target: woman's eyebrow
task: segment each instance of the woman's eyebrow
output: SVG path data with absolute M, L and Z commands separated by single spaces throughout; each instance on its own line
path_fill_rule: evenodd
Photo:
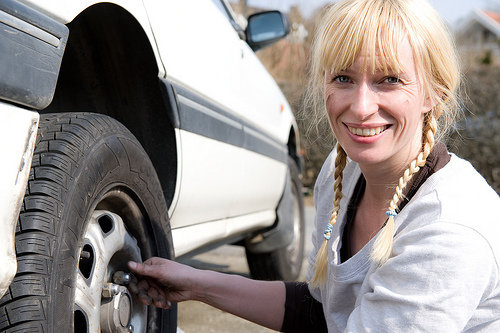
M 357 73 L 357 71 L 352 70 L 350 66 L 349 68 L 336 70 L 334 69 L 330 70 L 330 74 L 350 74 Z
M 389 75 L 397 77 L 403 77 L 407 76 L 407 73 L 403 70 L 398 71 L 394 70 L 392 70 L 389 68 L 377 67 L 375 73 L 380 74 Z
M 383 66 L 377 66 L 373 72 L 370 68 L 372 66 L 368 66 L 365 70 L 373 74 L 380 75 L 388 75 L 398 77 L 407 77 L 407 75 L 406 71 L 402 70 L 399 71 L 391 70 L 390 66 L 385 67 Z M 331 69 L 328 73 L 331 75 L 338 74 L 344 74 L 349 75 L 356 74 L 360 71 L 354 70 L 351 68 L 353 67 L 348 67 L 348 68 L 336 70 L 335 69 Z

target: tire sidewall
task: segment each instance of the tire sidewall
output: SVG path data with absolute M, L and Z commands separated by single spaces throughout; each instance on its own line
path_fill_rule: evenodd
M 287 246 L 276 251 L 273 255 L 276 256 L 276 262 L 278 262 L 280 274 L 283 280 L 290 281 L 296 280 L 300 273 L 302 262 L 304 255 L 304 240 L 305 226 L 304 205 L 302 197 L 302 185 L 299 176 L 298 170 L 293 160 L 289 160 L 289 174 L 291 181 L 292 192 L 294 203 L 294 210 L 296 205 L 298 205 L 299 221 L 299 230 L 298 237 L 301 237 L 298 241 L 298 248 L 294 248 L 293 250 L 298 252 L 297 257 L 297 262 L 292 262 L 290 259 L 290 254 Z M 295 242 L 294 238 L 291 242 Z
M 158 252 L 152 254 L 173 259 L 173 251 L 168 212 L 160 185 L 153 167 L 147 155 L 140 145 L 126 129 L 118 128 L 109 128 L 97 138 L 85 149 L 76 163 L 76 167 L 70 176 L 67 194 L 60 203 L 59 212 L 61 217 L 54 247 L 52 269 L 49 289 L 48 291 L 52 305 L 48 315 L 52 315 L 50 331 L 72 332 L 73 310 L 79 253 L 84 241 L 84 234 L 91 216 L 97 204 L 107 192 L 114 188 L 120 188 L 138 200 L 137 204 L 142 208 L 150 223 L 150 236 L 154 236 L 152 248 Z
M 291 215 L 295 217 L 295 208 L 298 212 L 299 233 L 292 238 L 292 243 L 268 252 L 259 252 L 255 253 L 246 248 L 247 261 L 252 277 L 256 279 L 267 280 L 274 280 L 295 281 L 298 277 L 300 273 L 304 256 L 304 236 L 305 228 L 304 205 L 302 195 L 302 186 L 297 166 L 292 158 L 289 158 L 288 165 L 288 172 L 287 177 L 290 184 L 285 186 L 285 191 L 291 191 L 293 203 L 294 214 Z M 283 221 L 287 228 L 294 228 L 295 219 L 290 226 L 288 221 Z M 296 260 L 291 260 L 290 255 L 292 251 L 296 251 Z M 283 195 L 290 195 L 286 193 Z

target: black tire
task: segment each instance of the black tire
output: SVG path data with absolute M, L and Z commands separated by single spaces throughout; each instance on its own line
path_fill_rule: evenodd
M 147 155 L 133 135 L 120 123 L 104 115 L 84 113 L 41 115 L 29 181 L 18 223 L 15 242 L 18 261 L 18 271 L 8 291 L 0 301 L 0 332 L 96 332 L 94 324 L 100 325 L 102 332 L 113 331 L 128 320 L 126 315 L 117 323 L 115 314 L 106 304 L 121 296 L 120 310 L 127 315 L 127 306 L 131 306 L 129 323 L 146 328 L 148 332 L 176 332 L 176 308 L 164 311 L 142 305 L 123 287 L 115 284 L 117 295 L 101 299 L 102 284 L 113 280 L 113 272 L 126 270 L 127 260 L 139 260 L 154 256 L 174 258 L 167 207 L 157 175 Z
M 288 167 L 289 165 L 289 175 L 291 178 L 291 188 L 293 196 L 293 205 L 294 209 L 293 220 L 294 236 L 292 241 L 288 246 L 266 253 L 252 253 L 247 248 L 246 253 L 247 261 L 252 278 L 260 280 L 271 280 L 296 281 L 300 273 L 304 256 L 304 238 L 305 226 L 304 207 L 302 191 L 302 185 L 299 176 L 298 168 L 293 159 L 289 158 Z

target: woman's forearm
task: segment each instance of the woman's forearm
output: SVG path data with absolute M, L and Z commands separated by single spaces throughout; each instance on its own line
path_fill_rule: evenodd
M 201 287 L 193 295 L 195 299 L 263 326 L 276 330 L 280 330 L 283 322 L 285 307 L 286 292 L 284 283 L 280 281 L 258 281 L 249 279 L 241 276 L 226 274 L 210 271 L 200 271 L 198 278 L 203 279 L 203 282 L 198 284 Z
M 196 269 L 167 259 L 153 257 L 142 263 L 129 262 L 129 267 L 133 273 L 138 275 L 138 282 L 134 289 L 144 304 L 154 304 L 159 307 L 168 308 L 171 302 L 180 302 L 188 300 L 197 300 L 274 330 L 280 330 L 282 325 L 285 311 L 286 290 L 284 282 L 276 281 L 256 281 L 241 276 Z

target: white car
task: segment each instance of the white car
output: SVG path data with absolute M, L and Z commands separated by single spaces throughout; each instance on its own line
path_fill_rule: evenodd
M 289 30 L 286 18 L 275 10 L 248 17 L 248 26 L 242 30 L 225 0 L 119 0 L 102 3 L 95 0 L 1 0 L 0 6 L 0 135 L 2 151 L 0 205 L 0 293 L 0 331 L 12 332 L 174 332 L 176 328 L 176 308 L 167 311 L 141 305 L 125 287 L 131 278 L 126 269 L 126 261 L 158 256 L 170 258 L 186 256 L 226 242 L 245 246 L 252 276 L 263 279 L 296 279 L 303 259 L 304 223 L 300 179 L 299 137 L 294 117 L 285 98 L 253 52 L 285 36 Z

